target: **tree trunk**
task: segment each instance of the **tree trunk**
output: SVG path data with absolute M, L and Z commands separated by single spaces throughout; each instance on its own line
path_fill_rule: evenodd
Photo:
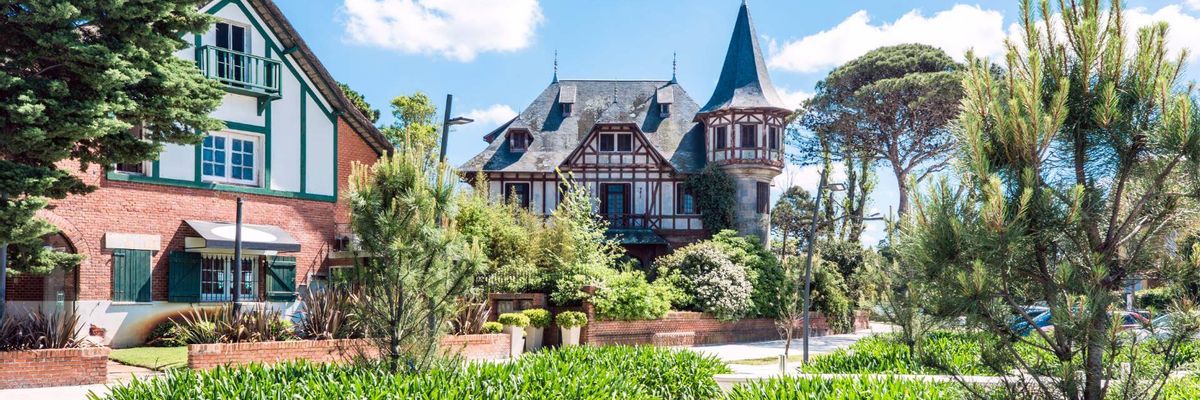
M 1104 377 L 1104 370 L 1103 359 L 1105 347 L 1105 334 L 1108 329 L 1108 316 L 1102 312 L 1091 314 L 1091 322 L 1089 328 L 1084 364 L 1085 381 L 1084 400 L 1100 400 L 1104 398 L 1102 391 L 1102 381 Z
M 906 174 L 897 170 L 896 175 L 899 199 L 898 204 L 897 217 L 903 217 L 906 213 L 909 207 L 909 188 L 906 179 Z

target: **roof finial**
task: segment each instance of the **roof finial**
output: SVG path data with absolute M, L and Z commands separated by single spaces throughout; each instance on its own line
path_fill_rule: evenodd
M 618 103 L 617 96 L 618 96 L 618 92 L 616 84 L 614 84 L 613 87 L 613 104 Z
M 672 69 L 672 76 L 671 83 L 677 83 L 677 52 L 673 52 Z
M 558 83 L 559 79 L 558 78 L 558 53 L 556 48 L 554 53 L 553 70 L 553 79 L 552 83 Z

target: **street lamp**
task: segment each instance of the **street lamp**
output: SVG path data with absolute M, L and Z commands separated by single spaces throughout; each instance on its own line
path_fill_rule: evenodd
M 459 125 L 464 125 L 475 121 L 474 120 L 463 116 L 452 118 L 450 117 L 453 97 L 452 94 L 447 94 L 446 105 L 444 112 L 444 120 L 442 128 L 442 132 L 440 154 L 439 160 L 444 163 L 446 159 L 448 135 L 450 126 Z
M 819 217 L 820 205 L 824 190 L 835 192 L 847 190 L 844 183 L 833 183 L 827 184 L 827 170 L 822 170 L 814 204 L 810 225 L 804 279 L 803 308 L 803 363 L 807 364 L 809 360 L 810 321 L 811 295 L 811 276 L 812 262 L 815 246 L 816 232 L 820 224 Z M 882 219 L 877 212 L 863 218 L 864 221 Z M 843 216 L 829 221 L 834 222 L 847 216 Z

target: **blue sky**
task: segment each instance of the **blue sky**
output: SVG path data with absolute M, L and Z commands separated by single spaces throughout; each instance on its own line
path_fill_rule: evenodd
M 482 136 L 524 108 L 551 80 L 554 54 L 558 50 L 560 78 L 670 79 L 673 52 L 678 53 L 678 80 L 697 102 L 706 102 L 715 84 L 740 0 L 611 0 L 607 1 L 539 0 L 276 0 L 280 7 L 334 77 L 363 93 L 371 104 L 387 113 L 387 103 L 393 96 L 422 91 L 442 105 L 447 92 L 455 95 L 454 114 L 474 116 L 479 122 L 453 130 L 448 153 L 455 165 L 465 161 L 485 146 Z M 749 0 L 750 9 L 776 86 L 788 101 L 798 103 L 831 68 L 878 46 L 917 41 L 938 46 L 960 60 L 967 49 L 990 56 L 1000 55 L 1000 45 L 1018 15 L 1017 0 L 962 3 L 953 1 L 841 1 Z M 1127 1 L 1127 19 L 1132 26 L 1163 19 L 1173 23 L 1172 47 L 1197 49 L 1190 61 L 1195 64 L 1200 53 L 1200 0 L 1158 1 Z M 881 170 L 873 207 L 884 214 L 895 201 L 895 184 L 888 171 Z M 776 182 L 778 189 L 794 183 L 811 188 L 816 184 L 815 169 L 791 167 Z M 864 241 L 878 240 L 878 228 L 869 231 Z M 1191 67 L 1186 80 L 1196 80 L 1200 75 Z

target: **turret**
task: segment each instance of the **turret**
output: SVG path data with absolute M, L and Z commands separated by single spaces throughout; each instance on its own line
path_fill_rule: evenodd
M 792 112 L 780 98 L 770 80 L 747 5 L 742 3 L 737 17 L 719 80 L 711 98 L 696 116 L 696 121 L 703 123 L 706 134 L 706 158 L 708 163 L 717 165 L 733 178 L 737 185 L 735 217 L 737 230 L 744 235 L 758 235 L 765 244 L 769 238 L 770 187 L 772 180 L 782 172 L 784 161 L 783 135 L 785 119 Z

